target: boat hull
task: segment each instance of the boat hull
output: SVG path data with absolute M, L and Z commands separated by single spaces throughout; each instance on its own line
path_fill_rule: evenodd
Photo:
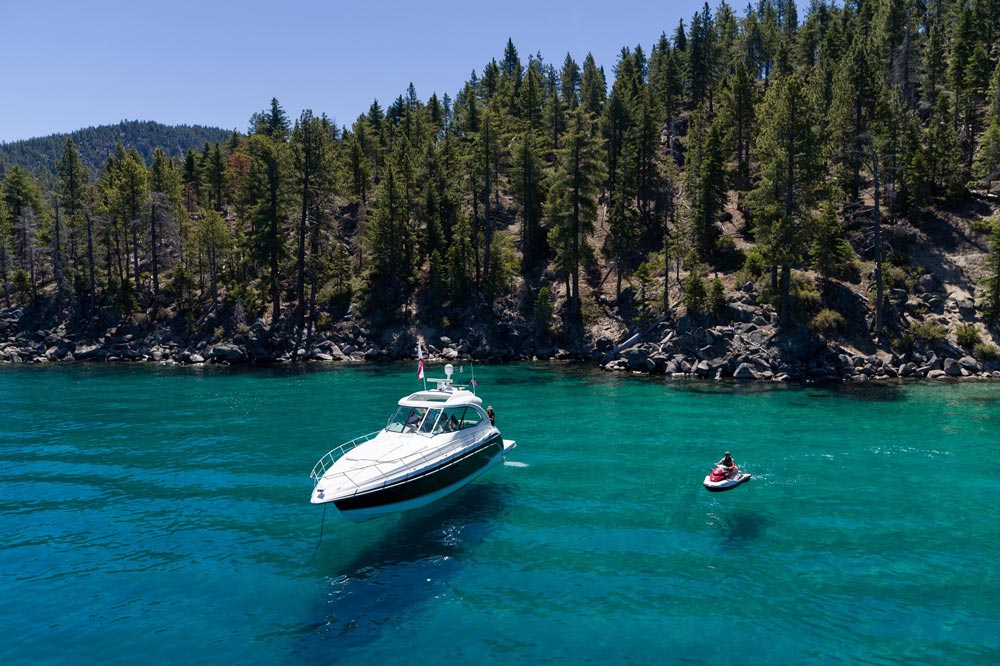
M 414 509 L 438 500 L 466 485 L 503 460 L 505 453 L 513 447 L 513 442 L 508 443 L 498 434 L 476 448 L 417 475 L 376 489 L 332 500 L 336 507 L 346 519 L 356 522 L 361 522 L 392 513 Z
M 730 490 L 739 486 L 751 479 L 752 474 L 740 472 L 734 478 L 728 478 L 718 482 L 711 482 L 710 475 L 705 477 L 703 484 L 706 489 L 711 492 L 721 492 Z

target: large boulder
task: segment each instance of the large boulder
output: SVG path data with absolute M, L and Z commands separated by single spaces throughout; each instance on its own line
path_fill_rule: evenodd
M 245 362 L 247 358 L 246 352 L 239 346 L 232 344 L 218 344 L 213 347 L 209 353 L 209 357 L 216 362 L 225 362 L 234 363 Z
M 647 362 L 649 353 L 642 349 L 636 349 L 628 353 L 626 358 L 629 369 L 637 371 L 648 371 Z
M 973 357 L 967 355 L 960 358 L 958 362 L 961 367 L 970 373 L 975 373 L 983 371 L 983 365 Z

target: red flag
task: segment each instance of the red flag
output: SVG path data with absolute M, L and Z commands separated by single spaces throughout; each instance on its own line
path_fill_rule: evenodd
M 422 380 L 424 377 L 424 360 L 421 346 L 418 345 L 418 367 L 417 376 L 418 380 Z

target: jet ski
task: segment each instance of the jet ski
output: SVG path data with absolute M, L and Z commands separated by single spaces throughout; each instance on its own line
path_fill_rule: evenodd
M 753 474 L 742 472 L 735 466 L 727 468 L 717 464 L 705 478 L 703 484 L 708 491 L 713 492 L 720 492 L 730 490 L 750 480 Z

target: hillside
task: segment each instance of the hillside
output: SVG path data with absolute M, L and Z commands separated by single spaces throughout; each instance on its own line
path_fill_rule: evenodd
M 87 176 L 75 145 L 63 145 L 59 178 L 41 183 L 21 165 L 6 169 L 0 213 L 0 328 L 10 360 L 85 358 L 266 363 L 310 359 L 412 357 L 418 339 L 445 357 L 593 359 L 610 369 L 720 377 L 852 378 L 986 374 L 1000 371 L 1000 219 L 992 190 L 1000 176 L 1000 71 L 993 57 L 1000 5 L 907 3 L 815 4 L 800 23 L 794 2 L 764 0 L 738 19 L 727 4 L 706 8 L 649 48 L 623 48 L 610 78 L 591 56 L 557 66 L 533 55 L 523 62 L 512 42 L 453 96 L 421 100 L 412 86 L 384 109 L 377 103 L 346 128 L 308 110 L 291 119 L 277 99 L 249 116 L 248 130 L 177 160 L 157 151 L 151 164 L 137 150 L 117 150 Z
M 71 133 L 55 134 L 44 137 L 7 143 L 0 143 L 0 177 L 8 166 L 17 164 L 35 173 L 56 176 L 56 163 L 63 150 L 68 137 L 72 137 L 80 154 L 81 161 L 93 174 L 98 172 L 120 141 L 128 149 L 134 147 L 147 163 L 151 163 L 154 150 L 159 147 L 172 157 L 183 157 L 188 150 L 201 151 L 206 143 L 223 142 L 231 135 L 232 131 L 195 125 L 170 126 L 150 121 L 123 121 L 117 124 L 81 129 Z

